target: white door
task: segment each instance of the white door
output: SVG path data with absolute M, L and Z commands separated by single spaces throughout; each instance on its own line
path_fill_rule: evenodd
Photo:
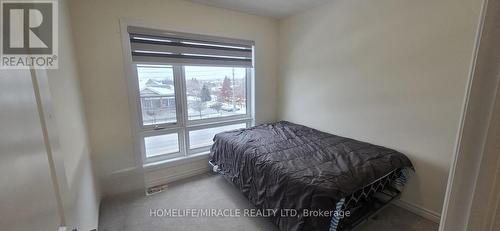
M 58 203 L 53 182 L 43 134 L 30 72 L 29 70 L 0 70 L 0 230 L 19 231 L 37 230 L 42 231 L 56 231 L 62 223 L 58 207 Z

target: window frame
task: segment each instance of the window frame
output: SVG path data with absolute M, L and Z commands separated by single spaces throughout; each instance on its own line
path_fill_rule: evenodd
M 184 146 L 185 148 L 183 136 L 184 138 L 184 133 L 183 129 L 178 128 L 180 129 L 176 129 L 158 130 L 146 131 L 140 134 L 139 134 L 141 146 L 140 148 L 143 156 L 144 160 L 148 160 L 144 163 L 152 163 L 160 161 L 167 159 L 179 158 L 184 156 L 184 151 L 185 153 Z M 171 134 L 175 134 L 176 132 L 178 135 L 178 140 L 179 152 L 163 154 L 151 157 L 146 157 L 145 142 L 145 138 L 147 137 L 163 135 Z
M 227 121 L 221 123 L 217 123 L 216 125 L 212 124 L 208 124 L 191 126 L 186 128 L 185 136 L 186 136 L 185 140 L 186 142 L 187 156 L 195 155 L 201 153 L 210 151 L 210 146 L 200 147 L 195 148 L 191 149 L 190 146 L 189 132 L 194 131 L 200 130 L 225 126 L 245 123 L 247 128 L 251 126 L 252 122 L 252 121 L 245 119 L 241 120 L 240 118 L 239 120 L 235 120 Z
M 128 85 L 128 93 L 130 112 L 130 119 L 132 126 L 132 134 L 134 142 L 134 149 L 136 153 L 136 163 L 138 167 L 142 167 L 169 162 L 173 162 L 209 153 L 210 146 L 195 148 L 190 150 L 190 144 L 189 133 L 190 131 L 236 124 L 244 123 L 249 127 L 254 124 L 254 105 L 253 101 L 254 93 L 254 74 L 255 68 L 246 68 L 245 86 L 246 104 L 246 112 L 245 114 L 193 120 L 189 120 L 186 89 L 185 72 L 185 66 L 218 66 L 216 65 L 192 65 L 152 62 L 132 62 L 131 47 L 127 30 L 127 26 L 139 26 L 155 29 L 149 26 L 139 25 L 121 20 L 121 28 L 123 52 L 125 62 L 125 75 Z M 138 63 L 140 65 L 161 65 L 172 66 L 175 95 L 176 115 L 176 122 L 153 125 L 144 125 L 142 116 L 141 101 L 137 68 Z M 146 157 L 145 142 L 143 138 L 156 135 L 178 133 L 179 153 L 161 155 L 150 157 Z
M 136 87 L 133 91 L 135 91 L 135 95 L 136 107 L 138 108 L 137 112 L 138 126 L 141 131 L 158 130 L 177 128 L 180 124 L 182 126 L 180 119 L 182 116 L 179 108 L 180 104 L 177 98 L 182 97 L 181 93 L 178 89 L 182 88 L 181 84 L 182 80 L 181 78 L 175 76 L 179 76 L 180 68 L 170 64 L 148 63 L 144 63 L 137 64 L 139 63 L 132 62 L 132 79 L 128 78 L 127 77 L 128 81 L 136 81 L 132 84 Z M 137 65 L 156 65 L 171 66 L 173 74 L 175 103 L 176 111 L 176 122 L 164 123 L 148 125 L 144 125 L 143 121 L 140 92 L 137 69 Z
M 208 124 L 222 122 L 236 120 L 242 120 L 247 119 L 252 117 L 251 100 L 251 94 L 249 94 L 252 88 L 250 87 L 251 81 L 252 76 L 253 78 L 252 72 L 252 68 L 246 68 L 245 87 L 245 95 L 247 100 L 246 103 L 246 114 L 226 116 L 213 118 L 190 120 L 188 118 L 188 113 L 186 113 L 185 122 L 187 126 L 206 125 Z M 198 65 L 182 65 L 182 69 L 181 73 L 183 81 L 181 82 L 184 84 L 183 91 L 186 92 L 185 79 L 185 66 L 200 66 Z M 186 97 L 183 107 L 184 105 L 183 111 L 187 111 L 188 107 L 187 103 L 187 99 Z M 204 66 L 211 67 L 219 67 L 221 66 L 206 65 Z

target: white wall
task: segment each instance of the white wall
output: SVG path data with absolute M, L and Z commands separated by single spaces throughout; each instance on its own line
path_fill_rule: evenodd
M 69 202 L 66 216 L 69 220 L 69 224 L 80 230 L 87 230 L 96 229 L 98 224 L 98 220 L 100 197 L 98 186 L 96 182 L 90 157 L 90 146 L 88 140 L 85 115 L 77 70 L 77 61 L 75 57 L 73 40 L 70 27 L 68 7 L 65 1 L 59 1 L 59 69 L 55 70 L 50 70 L 47 72 L 54 113 L 61 152 L 64 157 L 64 163 L 65 173 L 69 189 L 68 194 L 70 195 L 65 195 Z
M 474 40 L 480 13 L 480 0 L 441 0 L 435 1 L 383 0 L 377 1 L 339 0 L 280 21 L 279 41 L 280 79 L 280 118 L 310 126 L 325 131 L 393 148 L 407 154 L 415 165 L 417 173 L 408 186 L 403 196 L 403 200 L 436 214 L 440 213 L 442 205 L 465 93 L 466 83 L 473 53 Z
M 111 193 L 142 187 L 140 171 L 135 170 L 137 153 L 134 152 L 127 93 L 127 86 L 124 68 L 119 19 L 124 18 L 171 30 L 253 40 L 256 44 L 256 95 L 256 123 L 276 120 L 277 84 L 277 24 L 275 20 L 179 0 L 152 0 L 148 1 L 126 0 L 86 0 L 84 1 L 70 1 L 70 7 L 75 41 L 79 63 L 82 87 L 93 155 L 100 171 L 100 177 L 106 193 Z M 114 186 L 109 184 L 113 178 Z

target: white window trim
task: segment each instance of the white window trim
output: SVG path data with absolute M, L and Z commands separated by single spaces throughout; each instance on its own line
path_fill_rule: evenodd
M 160 28 L 124 19 L 120 19 L 120 24 L 124 62 L 125 76 L 127 80 L 128 90 L 128 96 L 130 112 L 130 123 L 131 123 L 134 151 L 136 158 L 136 167 L 141 168 L 166 164 L 170 165 L 183 162 L 188 161 L 197 157 L 208 155 L 210 147 L 205 147 L 193 149 L 189 149 L 189 131 L 242 123 L 246 123 L 248 128 L 254 124 L 254 96 L 254 69 L 247 67 L 246 84 L 246 114 L 231 116 L 188 121 L 188 113 L 180 113 L 187 112 L 187 101 L 184 96 L 186 87 L 185 84 L 183 66 L 176 64 L 164 64 L 174 66 L 174 83 L 176 102 L 177 123 L 167 123 L 156 125 L 142 125 L 142 114 L 139 106 L 140 102 L 136 63 L 132 61 L 131 48 L 128 31 L 127 30 L 128 26 L 136 26 L 162 30 L 169 30 L 166 28 Z M 151 135 L 157 135 L 175 133 L 176 131 L 179 135 L 179 153 L 158 156 L 146 158 L 145 151 L 144 137 Z M 158 130 L 151 130 L 156 126 L 162 128 Z M 147 63 L 141 62 L 141 64 L 149 64 Z M 172 158 L 173 154 L 177 157 Z M 158 65 L 158 63 L 149 63 L 154 64 Z

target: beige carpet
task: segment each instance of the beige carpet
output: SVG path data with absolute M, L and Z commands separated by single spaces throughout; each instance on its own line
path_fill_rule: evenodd
M 279 231 L 267 218 L 235 217 L 190 217 L 178 218 L 159 216 L 150 216 L 151 209 L 180 209 L 192 209 L 197 208 L 215 209 L 220 208 L 238 210 L 236 209 L 254 208 L 235 188 L 220 176 L 208 173 L 170 184 L 166 191 L 147 197 L 140 192 L 132 193 L 107 198 L 101 203 L 99 226 L 99 231 L 195 231 L 199 230 L 208 231 Z M 411 231 L 429 231 L 438 230 L 438 225 L 400 208 L 391 205 L 374 218 L 361 225 L 358 230 Z M 156 214 L 161 215 L 161 211 Z

